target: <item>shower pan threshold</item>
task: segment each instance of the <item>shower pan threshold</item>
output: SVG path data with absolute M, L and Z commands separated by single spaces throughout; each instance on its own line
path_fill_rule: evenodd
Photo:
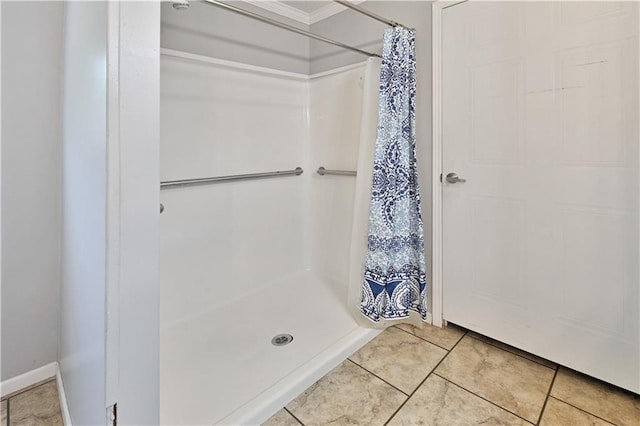
M 338 295 L 331 284 L 307 270 L 225 306 L 161 331 L 160 365 L 161 424 L 258 424 L 266 420 L 280 408 L 378 334 L 379 330 L 366 329 L 358 326 L 346 307 L 346 294 Z M 285 346 L 275 346 L 271 342 L 274 336 L 285 333 L 293 335 L 293 341 Z

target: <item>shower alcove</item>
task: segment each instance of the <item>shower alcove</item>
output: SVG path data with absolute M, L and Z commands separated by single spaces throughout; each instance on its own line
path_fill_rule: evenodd
M 162 424 L 256 424 L 268 417 L 377 334 L 376 330 L 359 327 L 347 304 L 351 238 L 356 179 L 352 176 L 317 175 L 318 166 L 341 170 L 356 170 L 359 150 L 365 61 L 314 75 L 279 70 L 164 48 L 161 57 L 161 181 L 295 169 L 300 166 L 303 174 L 162 189 L 161 250 L 160 414 Z M 273 346 L 271 339 L 282 332 L 293 335 L 293 342 L 284 346 Z M 163 15 L 178 13 L 165 3 L 162 10 Z

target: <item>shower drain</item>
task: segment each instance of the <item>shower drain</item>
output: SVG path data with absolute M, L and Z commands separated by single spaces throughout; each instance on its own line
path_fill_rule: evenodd
M 289 334 L 279 334 L 272 338 L 271 343 L 276 346 L 283 346 L 288 344 L 292 342 L 293 338 L 293 336 Z

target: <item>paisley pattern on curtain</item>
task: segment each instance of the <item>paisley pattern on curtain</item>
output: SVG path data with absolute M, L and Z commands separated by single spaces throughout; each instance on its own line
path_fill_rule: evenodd
M 416 85 L 415 36 L 413 30 L 396 27 L 385 30 L 380 85 L 378 123 L 369 218 L 368 245 L 362 288 L 361 310 L 364 315 L 375 322 L 385 319 L 407 318 L 412 310 L 426 320 L 427 312 L 423 225 L 421 216 L 420 197 L 415 149 L 415 107 Z

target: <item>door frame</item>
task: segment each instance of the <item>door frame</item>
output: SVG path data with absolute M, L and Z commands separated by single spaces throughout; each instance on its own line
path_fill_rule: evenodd
M 442 31 L 442 13 L 447 8 L 470 0 L 459 0 L 441 1 L 437 0 L 432 3 L 431 23 L 432 27 L 432 177 L 432 282 L 432 325 L 440 327 L 446 326 L 446 322 L 443 316 L 443 188 L 441 181 L 443 145 L 442 134 Z
M 160 414 L 159 370 L 159 203 L 160 77 L 160 2 L 113 2 L 107 3 L 107 62 L 106 77 L 107 99 L 107 154 L 106 247 L 105 390 L 106 424 L 159 424 Z

